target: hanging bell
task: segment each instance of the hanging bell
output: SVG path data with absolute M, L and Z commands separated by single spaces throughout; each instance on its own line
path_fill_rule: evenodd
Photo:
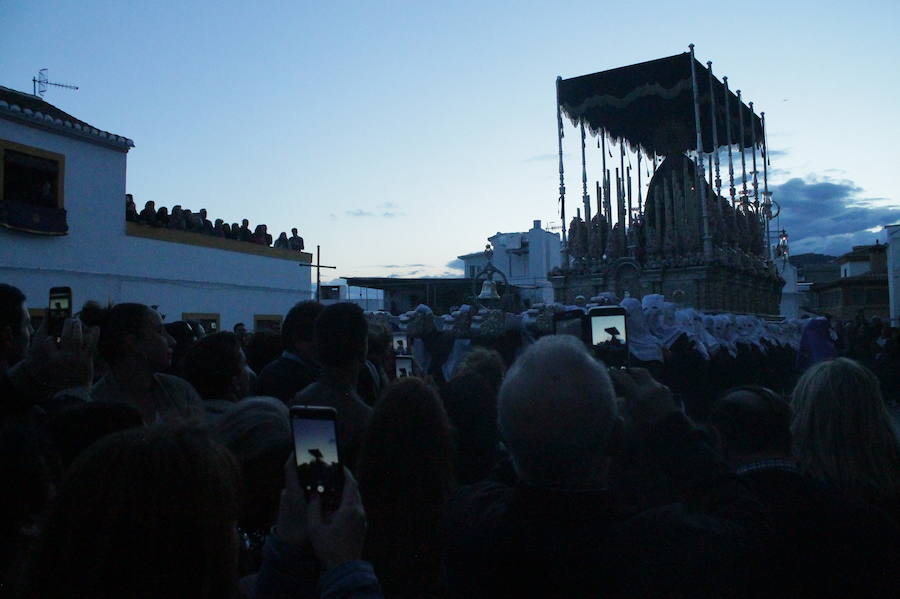
M 496 290 L 496 286 L 494 282 L 490 280 L 485 280 L 482 286 L 482 290 L 478 297 L 479 300 L 499 300 L 500 298 Z

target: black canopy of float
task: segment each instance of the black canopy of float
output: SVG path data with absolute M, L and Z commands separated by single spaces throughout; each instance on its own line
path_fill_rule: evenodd
M 691 74 L 691 53 L 682 54 L 559 81 L 559 103 L 564 114 L 576 124 L 582 120 L 595 136 L 602 130 L 613 139 L 623 139 L 632 146 L 640 146 L 649 154 L 667 155 L 696 149 L 696 135 Z M 759 145 L 762 139 L 761 121 L 744 103 L 739 103 L 734 91 L 729 91 L 729 116 L 725 110 L 726 87 L 714 76 L 711 95 L 709 70 L 694 58 L 699 98 L 703 152 L 713 152 L 712 120 L 710 107 L 711 99 L 715 98 L 718 148 L 726 146 L 726 119 L 731 118 L 731 136 L 733 143 L 747 148 L 752 147 L 753 136 L 751 126 L 756 127 L 756 140 Z M 744 140 L 739 139 L 739 104 L 744 113 Z

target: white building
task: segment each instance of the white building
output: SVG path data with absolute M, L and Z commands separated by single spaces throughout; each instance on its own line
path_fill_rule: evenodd
M 0 226 L 0 281 L 19 287 L 28 297 L 27 305 L 37 317 L 46 306 L 50 287 L 71 286 L 76 311 L 88 299 L 104 303 L 133 301 L 157 306 L 168 322 L 193 317 L 227 331 L 238 321 L 254 327 L 274 327 L 295 302 L 311 298 L 311 255 L 182 231 L 154 228 L 125 221 L 126 167 L 128 150 L 135 145 L 127 138 L 100 131 L 32 95 L 0 86 Z
M 522 298 L 534 302 L 553 302 L 553 288 L 547 277 L 549 271 L 561 265 L 561 239 L 559 234 L 542 229 L 540 220 L 535 220 L 531 229 L 527 232 L 509 233 L 498 232 L 488 239 L 493 249 L 492 264 L 507 277 L 509 284 L 519 288 Z M 488 263 L 484 252 L 475 252 L 457 257 L 463 261 L 466 278 L 473 278 Z
M 780 315 L 788 319 L 799 318 L 804 302 L 804 293 L 809 287 L 801 287 L 798 276 L 798 269 L 790 263 L 787 258 L 777 258 L 775 261 L 775 268 L 778 273 L 785 281 L 781 294 L 780 307 Z

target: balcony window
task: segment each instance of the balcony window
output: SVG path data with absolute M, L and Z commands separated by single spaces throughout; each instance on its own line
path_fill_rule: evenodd
M 0 224 L 10 228 L 38 234 L 53 235 L 67 234 L 68 229 L 64 204 L 64 156 L 0 139 Z

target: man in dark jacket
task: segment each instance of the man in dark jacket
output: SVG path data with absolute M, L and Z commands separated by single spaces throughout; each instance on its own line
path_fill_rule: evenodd
M 318 378 L 320 369 L 315 359 L 314 322 L 324 306 L 314 301 L 305 301 L 297 304 L 288 312 L 282 324 L 281 334 L 284 351 L 281 356 L 262 369 L 256 381 L 255 394 L 276 397 L 287 403 L 300 391 Z
M 641 369 L 615 375 L 625 397 L 625 430 L 607 369 L 592 357 L 577 339 L 566 336 L 547 336 L 530 347 L 508 371 L 498 399 L 498 425 L 511 457 L 514 475 L 507 482 L 495 479 L 460 488 L 448 507 L 447 575 L 452 591 L 459 596 L 568 597 L 595 596 L 738 596 L 754 570 L 755 559 L 770 528 L 759 503 L 747 497 L 739 481 L 718 458 L 708 439 L 679 411 L 670 391 Z M 644 476 L 665 483 L 674 501 L 638 512 L 622 507 L 608 484 L 612 455 L 619 452 L 624 429 L 636 461 L 644 467 Z

